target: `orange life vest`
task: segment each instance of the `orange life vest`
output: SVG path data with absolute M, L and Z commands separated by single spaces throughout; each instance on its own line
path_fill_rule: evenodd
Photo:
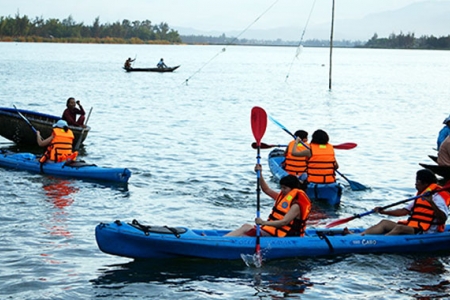
M 274 236 L 280 237 L 291 236 L 304 236 L 306 225 L 306 221 L 308 218 L 311 208 L 311 204 L 309 199 L 305 192 L 301 190 L 297 189 L 293 189 L 285 196 L 280 192 L 275 202 L 274 206 L 270 215 L 269 216 L 268 221 L 282 220 L 291 207 L 294 199 L 297 199 L 297 202 L 300 208 L 300 215 L 301 219 L 296 218 L 287 225 L 278 228 L 271 226 L 266 225 L 261 227 L 264 230 Z
M 330 144 L 320 144 L 310 143 L 311 156 L 308 161 L 308 166 L 307 170 L 308 176 L 308 181 L 312 183 L 331 183 L 336 182 L 335 165 L 336 159 L 335 161 L 334 147 Z
M 292 175 L 300 175 L 306 172 L 307 166 L 308 157 L 302 157 L 294 156 L 292 155 L 292 151 L 295 145 L 295 140 L 294 140 L 289 143 L 289 144 L 286 151 L 285 163 L 285 167 L 284 168 L 286 172 Z M 297 149 L 298 151 L 302 151 L 308 149 L 302 143 L 298 143 L 297 145 Z M 307 145 L 306 142 L 305 145 Z
M 74 135 L 70 129 L 66 132 L 63 128 L 54 128 L 52 133 L 53 137 L 52 141 L 48 146 L 46 151 L 42 157 L 41 156 L 40 162 L 43 163 L 48 160 L 56 162 L 61 162 L 65 161 L 69 159 L 74 160 L 77 156 L 78 152 L 72 152 L 72 144 L 74 139 Z
M 442 233 L 445 229 L 445 223 L 440 224 L 436 224 L 433 220 L 435 219 L 435 214 L 432 208 L 430 203 L 422 198 L 417 198 L 411 211 L 411 215 L 406 222 L 398 222 L 418 229 L 425 231 L 429 229 L 431 225 L 438 225 L 437 231 Z M 448 206 L 450 203 L 450 194 L 445 191 L 437 192 L 444 200 Z M 430 184 L 421 194 L 417 193 L 417 195 L 421 195 L 427 192 L 437 189 L 441 188 L 441 186 L 434 184 Z

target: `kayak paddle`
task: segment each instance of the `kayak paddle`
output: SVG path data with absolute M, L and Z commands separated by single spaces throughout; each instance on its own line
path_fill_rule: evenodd
M 367 187 L 362 184 L 355 181 L 349 180 L 347 177 L 337 170 L 334 171 L 337 173 L 346 180 L 349 184 L 352 190 L 357 191 L 368 189 Z M 272 121 L 282 129 L 290 135 L 295 139 L 296 137 L 285 127 L 280 123 L 270 116 L 269 117 L 271 121 Z M 308 146 L 301 141 L 300 141 L 305 148 L 310 149 Z
M 381 211 L 386 209 L 406 202 L 420 198 L 420 197 L 424 197 L 432 195 L 437 192 L 450 190 L 450 181 L 449 181 L 441 188 L 426 192 L 426 193 L 406 199 L 397 202 L 381 207 Z M 350 217 L 338 220 L 336 220 L 330 223 L 325 226 L 327 228 L 336 227 L 334 226 L 340 225 L 361 217 L 374 213 L 375 211 L 373 208 L 372 210 L 359 214 L 354 214 L 356 215 Z
M 334 149 L 347 150 L 349 150 L 354 148 L 358 145 L 356 143 L 348 142 L 347 143 L 337 144 L 338 145 L 333 145 Z M 269 144 L 261 143 L 261 149 L 267 149 L 277 147 L 286 147 L 289 145 L 275 144 Z M 257 145 L 254 141 L 251 145 L 253 149 L 257 149 Z
M 35 128 L 27 118 L 19 111 L 15 105 L 13 105 L 19 115 L 30 127 L 34 132 L 35 133 L 38 131 Z
M 252 108 L 251 115 L 251 122 L 252 132 L 256 142 L 257 148 L 257 164 L 260 165 L 260 156 L 261 140 L 265 132 L 267 125 L 267 115 L 265 111 L 260 107 L 256 106 Z M 260 268 L 262 260 L 260 245 L 260 227 L 257 223 L 256 228 L 256 260 L 255 265 Z M 257 206 L 256 217 L 259 218 L 260 216 L 260 179 L 261 175 L 259 170 L 255 173 L 257 173 Z

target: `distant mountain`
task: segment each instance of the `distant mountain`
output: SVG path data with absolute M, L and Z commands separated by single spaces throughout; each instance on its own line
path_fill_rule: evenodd
M 450 35 L 450 1 L 435 1 L 437 0 L 414 3 L 398 10 L 388 11 L 368 15 L 360 19 L 339 19 L 339 15 L 335 15 L 334 34 L 334 40 L 368 41 L 376 32 L 379 37 L 387 37 L 391 34 L 408 33 L 414 33 L 417 38 L 423 35 L 438 37 Z M 299 41 L 304 28 L 277 27 L 279 28 L 263 30 L 254 30 L 250 29 L 243 34 L 240 38 L 267 40 Z M 314 25 L 310 24 L 305 33 L 304 40 L 314 39 L 329 40 L 331 23 L 323 23 Z M 228 37 L 236 36 L 242 32 L 235 31 L 202 31 L 190 28 L 177 28 L 173 28 L 178 31 L 180 35 L 194 35 L 217 36 L 224 34 Z

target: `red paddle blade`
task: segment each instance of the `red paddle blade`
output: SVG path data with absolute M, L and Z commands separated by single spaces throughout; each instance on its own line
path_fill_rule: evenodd
M 282 147 L 287 145 L 274 145 L 268 144 L 261 142 L 260 147 L 262 149 L 268 149 L 276 147 Z M 251 145 L 251 146 L 253 149 L 257 149 L 258 146 L 256 142 L 253 142 Z
M 251 113 L 251 124 L 253 135 L 256 141 L 258 147 L 261 143 L 261 140 L 264 135 L 267 125 L 267 115 L 265 111 L 265 110 L 260 107 L 256 106 L 252 108 Z
M 333 146 L 335 149 L 348 150 L 355 148 L 357 145 L 356 143 L 348 142 L 349 143 L 344 143 L 336 145 L 333 145 Z
M 356 218 L 353 216 L 351 217 L 349 217 L 344 219 L 336 220 L 326 225 L 325 227 L 328 228 L 334 227 L 348 222 Z

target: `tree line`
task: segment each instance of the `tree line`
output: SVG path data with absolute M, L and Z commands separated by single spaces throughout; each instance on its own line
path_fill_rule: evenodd
M 0 17 L 0 40 L 6 41 L 10 40 L 29 41 L 46 41 L 87 42 L 96 41 L 116 43 L 142 43 L 154 41 L 155 42 L 178 43 L 182 42 L 178 32 L 170 28 L 168 24 L 163 22 L 159 24 L 153 25 L 151 21 L 147 20 L 141 21 L 130 21 L 125 19 L 121 22 L 101 24 L 98 16 L 91 25 L 84 25 L 83 22 L 77 23 L 70 14 L 68 18 L 61 20 L 53 18 L 45 20 L 41 17 L 37 17 L 33 20 L 30 20 L 27 15 L 21 16 L 17 13 L 15 17 Z
M 379 38 L 376 32 L 374 35 L 363 47 L 370 48 L 377 48 L 400 49 L 436 49 L 445 50 L 450 49 L 450 34 L 446 37 L 422 36 L 418 38 L 415 37 L 414 33 L 403 34 L 402 31 L 399 35 L 392 34 L 387 38 Z
M 30 20 L 27 15 L 21 16 L 17 13 L 15 17 L 0 17 L 0 41 L 47 42 L 108 43 L 177 43 L 200 44 L 233 45 L 261 45 L 284 46 L 298 46 L 298 41 L 269 40 L 241 39 L 228 37 L 224 34 L 218 37 L 197 35 L 182 36 L 175 30 L 171 29 L 167 23 L 153 24 L 150 20 L 138 21 L 132 21 L 125 19 L 121 22 L 101 24 L 98 16 L 91 26 L 76 22 L 70 14 L 68 18 L 61 20 L 53 18 L 45 20 L 40 17 Z M 376 32 L 367 42 L 355 41 L 333 41 L 334 47 L 351 47 L 374 48 L 403 49 L 450 49 L 450 34 L 446 37 L 423 36 L 416 38 L 414 33 L 405 34 L 401 33 L 397 35 L 392 34 L 387 38 L 380 38 Z M 305 40 L 302 45 L 308 47 L 329 47 L 329 40 Z

